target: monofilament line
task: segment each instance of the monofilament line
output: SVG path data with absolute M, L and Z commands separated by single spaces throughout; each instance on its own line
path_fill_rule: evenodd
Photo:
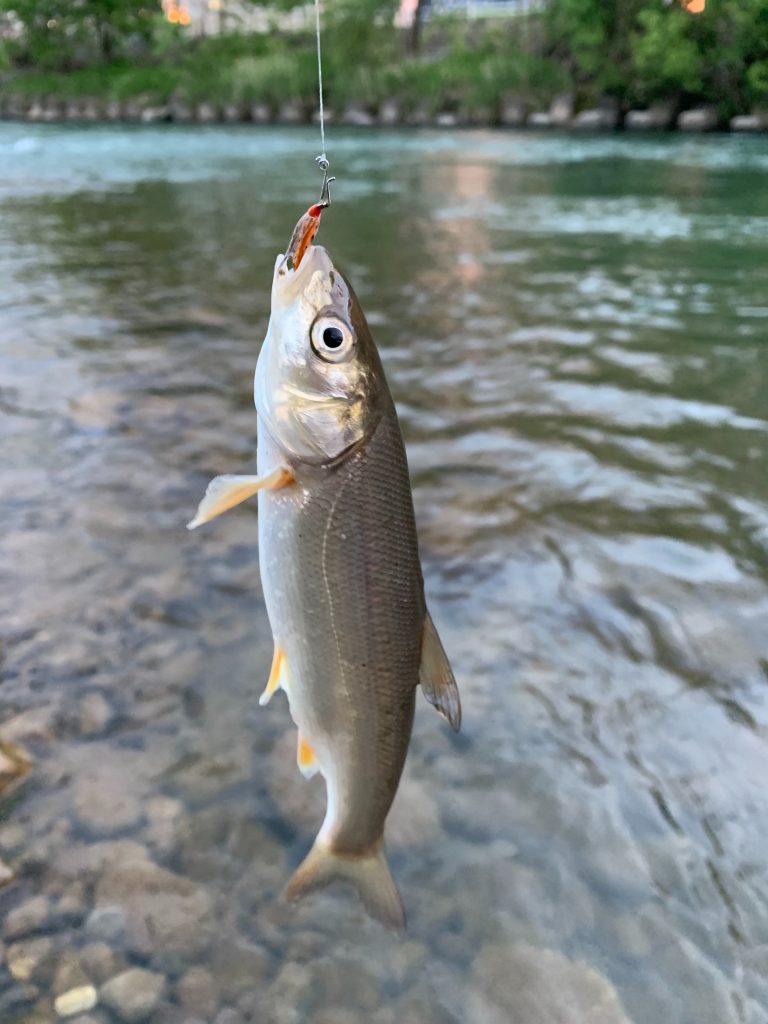
M 315 0 L 316 30 L 318 77 L 319 111 L 319 115 L 321 139 L 321 153 L 316 159 L 321 169 L 327 170 L 329 165 L 325 150 L 324 109 L 321 42 L 321 27 L 320 0 Z

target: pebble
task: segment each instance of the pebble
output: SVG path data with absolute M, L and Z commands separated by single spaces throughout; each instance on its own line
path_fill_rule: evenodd
M 122 1020 L 132 1024 L 149 1019 L 162 997 L 165 986 L 165 978 L 161 975 L 139 968 L 131 968 L 118 975 L 102 986 L 100 994 L 102 1000 Z
M 89 985 L 91 980 L 84 971 L 80 958 L 74 950 L 66 950 L 61 956 L 54 971 L 53 993 L 57 996 L 74 989 Z
M 123 936 L 126 926 L 126 915 L 121 906 L 109 905 L 97 907 L 90 913 L 85 924 L 85 931 L 90 938 L 107 942 L 114 942 Z
M 469 1020 L 492 1024 L 576 1024 L 631 1024 L 621 1006 L 617 993 L 607 979 L 587 964 L 570 960 L 560 952 L 519 944 L 486 945 L 479 953 L 473 965 L 472 982 L 467 988 L 464 1016 Z
M 214 1024 L 244 1024 L 244 1018 L 237 1010 L 230 1008 L 222 1009 L 215 1019 Z
M 203 967 L 196 966 L 189 969 L 178 982 L 177 991 L 180 1004 L 187 1012 L 205 1018 L 212 1017 L 216 1012 L 218 1005 L 218 993 L 215 981 L 211 973 Z
M 122 963 L 110 947 L 105 942 L 95 942 L 84 946 L 80 952 L 80 959 L 86 974 L 98 984 L 102 984 L 119 972 Z
M 4 938 L 8 940 L 22 938 L 42 930 L 48 921 L 51 910 L 49 901 L 43 896 L 36 896 L 15 908 L 7 916 L 3 931 Z
M 89 1011 L 97 1005 L 98 997 L 95 987 L 89 984 L 70 989 L 57 997 L 54 1002 L 54 1008 L 58 1016 L 63 1018 L 70 1017 Z
M 218 989 L 234 1002 L 240 994 L 247 990 L 260 987 L 269 966 L 269 955 L 262 947 L 243 941 L 231 941 L 218 944 L 213 963 L 213 971 Z
M 114 715 L 112 708 L 105 696 L 99 690 L 89 694 L 82 699 L 79 710 L 79 730 L 81 735 L 86 736 L 96 735 L 104 732 L 113 721 Z
M 79 820 L 84 827 L 96 835 L 110 835 L 137 826 L 143 817 L 141 804 L 138 798 L 126 788 L 124 775 L 118 766 L 101 765 L 97 773 L 81 775 L 76 781 L 75 802 L 75 811 Z
M 78 891 L 71 891 L 63 895 L 56 904 L 54 914 L 55 918 L 64 924 L 73 925 L 79 924 L 85 916 L 86 908 L 82 897 Z
M 15 943 L 7 947 L 6 958 L 8 971 L 16 981 L 25 982 L 36 980 L 44 971 L 47 966 L 53 951 L 53 941 L 49 938 L 38 938 Z
M 125 913 L 125 941 L 130 949 L 142 955 L 161 953 L 189 958 L 200 954 L 206 950 L 212 938 L 215 925 L 211 899 L 206 890 L 189 879 L 160 867 L 149 860 L 137 861 L 107 865 L 96 887 L 96 907 L 120 905 Z
M 0 849 L 7 854 L 12 854 L 18 851 L 25 845 L 26 839 L 26 833 L 24 827 L 19 823 L 14 822 L 4 825 L 0 831 Z
M 15 877 L 13 870 L 0 858 L 0 888 L 11 883 Z

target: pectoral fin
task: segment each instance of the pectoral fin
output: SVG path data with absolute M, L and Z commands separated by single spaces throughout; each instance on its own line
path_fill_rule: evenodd
M 461 722 L 461 705 L 457 684 L 446 654 L 428 610 L 423 625 L 421 657 L 419 672 L 419 681 L 426 698 L 449 723 L 454 731 L 458 733 Z
M 285 655 L 282 649 L 275 643 L 273 658 L 269 677 L 265 688 L 259 699 L 259 704 L 264 707 L 269 701 L 276 690 L 281 687 L 285 688 L 285 674 L 286 666 Z
M 308 779 L 314 776 L 318 772 L 319 768 L 314 751 L 309 743 L 308 743 L 299 732 L 298 738 L 297 759 L 297 764 L 303 776 Z
M 195 516 L 187 525 L 187 529 L 192 530 L 238 505 L 262 489 L 277 490 L 292 482 L 294 478 L 290 470 L 284 467 L 279 467 L 264 476 L 228 475 L 216 476 L 209 484 Z

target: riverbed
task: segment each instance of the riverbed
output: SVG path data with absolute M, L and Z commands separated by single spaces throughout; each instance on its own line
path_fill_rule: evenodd
M 768 1006 L 768 138 L 334 130 L 327 143 L 337 187 L 320 236 L 352 279 L 383 357 L 408 449 L 429 605 L 461 685 L 465 722 L 457 738 L 420 698 L 408 766 L 388 830 L 389 857 L 410 917 L 406 938 L 387 933 L 340 887 L 287 906 L 280 891 L 310 845 L 325 808 L 322 780 L 304 781 L 295 769 L 295 735 L 282 694 L 258 707 L 273 650 L 259 582 L 255 506 L 247 505 L 191 535 L 184 529 L 211 475 L 255 471 L 252 373 L 266 326 L 273 261 L 318 188 L 315 132 L 301 128 L 65 127 L 0 124 L 0 738 L 20 745 L 35 761 L 27 777 L 0 801 L 0 860 L 16 878 L 0 891 L 0 1020 L 7 1024 L 55 1021 L 54 997 L 87 988 L 88 1022 L 127 1021 L 138 991 L 153 1024 L 354 1024 L 767 1024 Z

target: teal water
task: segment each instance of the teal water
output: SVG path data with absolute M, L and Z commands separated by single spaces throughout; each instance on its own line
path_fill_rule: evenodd
M 286 907 L 279 892 L 310 843 L 325 807 L 320 779 L 306 784 L 294 769 L 294 733 L 282 698 L 257 707 L 272 649 L 258 578 L 255 507 L 245 507 L 191 536 L 184 528 L 210 476 L 256 465 L 252 374 L 266 322 L 273 261 L 317 187 L 315 135 L 307 130 L 0 127 L 0 736 L 20 741 L 36 759 L 30 778 L 0 803 L 0 857 L 18 876 L 0 895 L 6 966 L 0 966 L 0 1022 L 53 1021 L 52 997 L 78 980 L 98 987 L 133 966 L 160 977 L 151 1022 L 575 1024 L 766 1024 L 768 1007 L 768 139 L 450 133 L 334 133 L 328 144 L 339 183 L 320 238 L 353 280 L 385 362 L 408 446 L 428 598 L 460 681 L 465 727 L 455 739 L 423 701 L 389 835 L 392 865 L 410 915 L 407 940 L 382 931 L 341 888 Z M 103 1024 L 121 1019 L 107 990 L 90 1016 Z M 18 912 L 38 896 L 36 925 Z

